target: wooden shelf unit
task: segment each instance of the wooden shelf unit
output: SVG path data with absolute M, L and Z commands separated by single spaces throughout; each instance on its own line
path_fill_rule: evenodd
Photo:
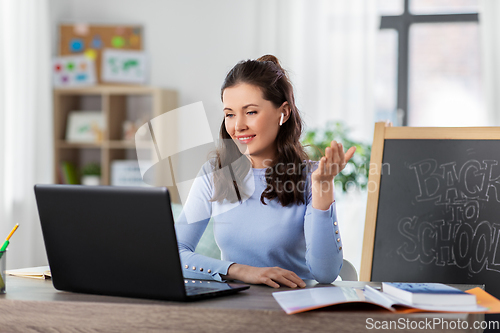
M 116 86 L 104 85 L 81 88 L 71 88 L 55 89 L 53 94 L 54 102 L 54 178 L 56 183 L 60 182 L 60 166 L 63 161 L 71 161 L 79 170 L 85 162 L 82 156 L 89 155 L 98 156 L 101 165 L 101 185 L 110 185 L 111 179 L 111 164 L 113 160 L 130 159 L 131 154 L 135 156 L 135 141 L 123 140 L 123 122 L 129 118 L 130 113 L 134 113 L 133 107 L 138 108 L 137 103 L 131 107 L 129 98 L 139 98 L 147 110 L 139 110 L 150 120 L 163 113 L 177 108 L 177 95 L 176 91 L 144 86 Z M 103 134 L 103 141 L 94 143 L 76 143 L 66 141 L 66 129 L 70 112 L 81 110 L 102 111 L 106 120 L 106 127 Z

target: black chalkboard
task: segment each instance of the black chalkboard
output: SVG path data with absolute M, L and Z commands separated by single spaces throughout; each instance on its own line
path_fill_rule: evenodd
M 500 298 L 500 140 L 487 140 L 385 139 L 383 147 L 383 153 L 371 273 L 371 281 L 432 282 L 472 284 L 485 284 L 487 292 Z

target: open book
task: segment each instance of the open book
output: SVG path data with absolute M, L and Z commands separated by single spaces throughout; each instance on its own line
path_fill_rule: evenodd
M 37 279 L 46 279 L 51 278 L 51 274 L 49 266 L 41 266 L 37 267 L 23 268 L 22 269 L 6 270 L 5 274 L 13 276 L 32 278 Z
M 500 313 L 500 301 L 479 288 L 472 289 L 466 292 L 476 295 L 478 304 L 474 305 L 460 306 L 415 306 L 379 291 L 369 286 L 365 286 L 364 290 L 356 288 L 346 287 L 321 287 L 279 292 L 274 292 L 273 296 L 287 314 L 293 314 L 335 305 L 353 303 L 357 303 L 372 304 L 378 307 L 394 312 L 440 312 L 491 313 Z

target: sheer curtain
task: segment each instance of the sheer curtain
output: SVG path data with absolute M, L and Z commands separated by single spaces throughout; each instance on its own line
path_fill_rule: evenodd
M 50 67 L 50 38 L 48 0 L 1 0 L 0 5 L 0 220 L 0 239 L 4 238 L 15 224 L 19 222 L 19 229 L 12 238 L 8 253 L 7 268 L 15 268 L 47 264 L 34 197 L 33 187 L 34 183 L 52 183 L 52 117 Z
M 379 25 L 376 1 L 356 0 L 261 0 L 259 4 L 257 25 L 260 30 L 257 39 L 258 54 L 271 53 L 277 55 L 289 71 L 296 90 L 297 103 L 304 116 L 308 128 L 319 127 L 329 120 L 342 121 L 351 129 L 354 137 L 368 142 L 372 141 L 374 105 L 373 95 L 376 37 Z
M 297 104 L 303 115 L 307 128 L 320 127 L 330 120 L 343 122 L 350 128 L 353 139 L 371 142 L 373 137 L 374 93 L 374 76 L 376 37 L 379 26 L 379 18 L 375 1 L 357 0 L 261 0 L 257 10 L 259 31 L 257 41 L 258 55 L 269 53 L 274 54 L 281 60 L 284 67 L 288 69 L 295 88 Z M 366 206 L 366 194 L 358 191 L 344 195 L 336 192 L 338 216 L 343 240 L 345 258 L 352 262 L 359 273 Z
M 500 2 L 497 0 L 480 0 L 480 17 L 479 17 L 481 33 L 481 43 L 482 65 L 486 105 L 489 120 L 491 126 L 500 126 L 500 23 L 498 19 L 500 12 Z

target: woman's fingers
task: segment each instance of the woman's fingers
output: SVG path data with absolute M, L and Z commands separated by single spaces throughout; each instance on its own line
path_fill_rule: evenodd
M 332 157 L 332 151 L 331 147 L 327 147 L 325 150 L 325 157 L 326 157 L 328 162 L 330 162 Z
M 332 161 L 332 157 L 333 153 L 331 147 L 327 147 L 325 150 L 325 162 L 324 166 L 322 170 L 324 174 L 329 174 L 330 172 L 330 168 Z
M 346 163 L 345 160 L 345 155 L 343 145 L 340 143 L 338 143 L 339 151 L 339 159 L 341 164 Z
M 270 278 L 268 277 L 263 277 L 261 283 L 262 283 L 274 288 L 278 288 L 281 286 Z
M 314 173 L 314 177 L 320 177 L 319 179 L 326 179 L 334 177 L 340 173 L 345 167 L 356 151 L 356 147 L 352 147 L 344 153 L 344 148 L 342 144 L 337 142 L 333 140 L 330 147 L 326 147 L 325 152 L 325 156 L 319 160 L 318 169 Z
M 331 141 L 331 148 L 326 148 L 325 152 L 325 156 L 332 156 L 331 161 L 327 160 L 333 167 L 333 174 L 337 174 L 341 172 L 345 166 L 353 156 L 356 150 L 356 147 L 352 147 L 346 152 L 344 152 L 344 148 L 342 144 L 335 141 Z M 326 154 L 329 150 L 330 154 Z
M 347 163 L 353 156 L 356 150 L 356 147 L 352 147 L 346 152 L 345 157 L 345 163 Z
M 333 169 L 333 174 L 336 175 L 344 168 L 344 154 L 342 144 L 334 141 L 336 154 L 335 155 Z
M 261 283 L 268 285 L 274 288 L 279 288 L 281 284 L 281 286 L 286 286 L 292 288 L 301 287 L 305 287 L 304 281 L 297 276 L 294 272 L 290 271 L 277 267 L 273 267 L 265 269 L 265 270 L 261 276 Z
M 294 272 L 278 267 L 259 267 L 237 264 L 235 263 L 230 266 L 228 270 L 229 275 L 225 276 L 232 279 L 236 279 L 247 283 L 258 284 L 265 284 L 274 288 L 279 288 L 281 285 L 293 288 L 300 287 L 305 287 L 306 285 Z
M 333 174 L 335 175 L 339 173 L 341 169 L 342 168 L 339 168 L 341 163 L 339 143 L 335 141 L 333 141 L 332 144 L 332 150 L 333 152 L 331 170 L 331 174 Z
M 293 272 L 291 271 L 287 271 L 287 275 L 286 276 L 287 278 L 298 286 L 301 287 L 305 287 L 306 285 L 304 281 Z
M 325 163 L 326 157 L 322 157 L 319 162 L 318 168 L 319 174 L 320 172 L 320 175 L 324 174 L 325 168 Z
M 273 280 L 274 280 L 280 284 L 284 286 L 286 286 L 292 288 L 296 288 L 297 286 L 298 285 L 283 276 L 278 274 L 279 275 L 274 276 Z
M 326 162 L 323 170 L 325 175 L 336 175 L 339 171 L 339 164 L 341 160 L 340 161 L 339 152 L 339 144 L 334 140 L 332 141 L 331 142 L 331 146 L 326 148 L 325 150 L 325 154 Z

